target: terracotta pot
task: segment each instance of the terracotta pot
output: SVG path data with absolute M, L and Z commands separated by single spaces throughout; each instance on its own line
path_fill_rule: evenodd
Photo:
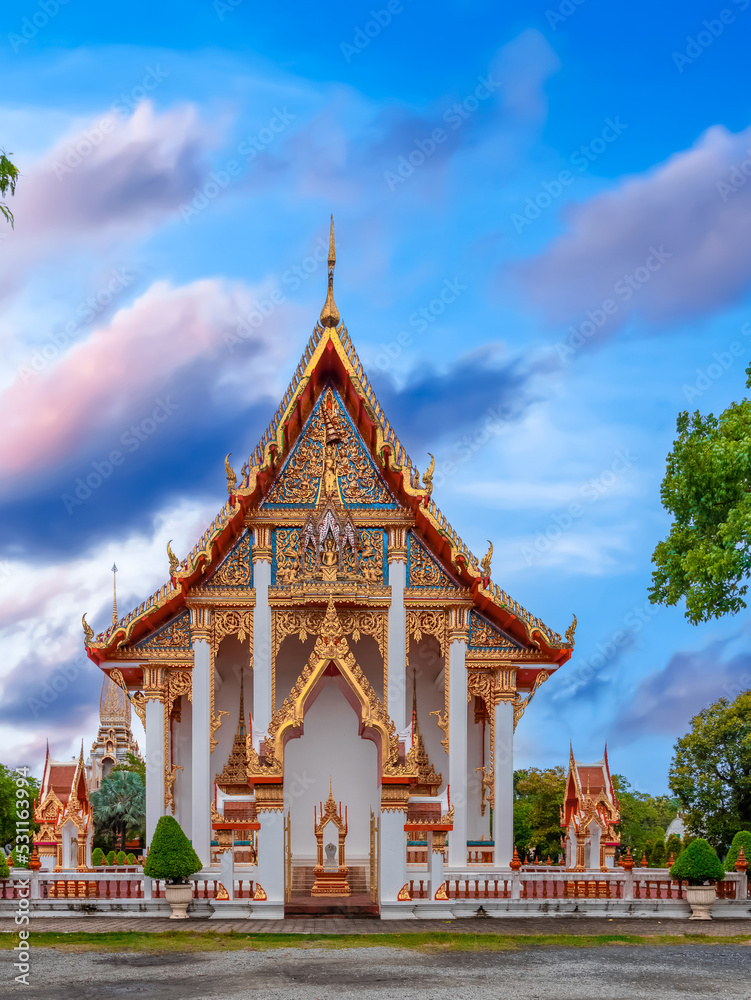
M 686 898 L 692 910 L 689 920 L 710 920 L 712 918 L 709 912 L 710 906 L 716 901 L 716 887 L 712 885 L 700 886 L 688 886 L 686 890 Z
M 186 884 L 165 884 L 165 897 L 170 904 L 172 911 L 170 919 L 183 919 L 187 918 L 187 909 L 192 899 L 193 891 L 193 882 Z

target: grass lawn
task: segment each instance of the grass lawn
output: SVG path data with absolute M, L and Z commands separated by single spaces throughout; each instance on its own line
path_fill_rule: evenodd
M 349 935 L 288 934 L 228 932 L 206 932 L 172 931 L 168 933 L 151 933 L 135 931 L 93 933 L 85 932 L 31 932 L 30 942 L 33 947 L 46 947 L 68 952 L 189 952 L 255 950 L 262 951 L 281 948 L 316 948 L 333 950 L 348 948 L 388 947 L 425 952 L 456 952 L 511 951 L 555 946 L 577 948 L 604 946 L 703 944 L 751 944 L 751 935 L 711 936 L 702 934 L 654 935 L 618 934 L 586 935 L 535 935 L 481 934 L 440 932 Z M 0 948 L 9 949 L 19 942 L 15 933 L 1 933 Z

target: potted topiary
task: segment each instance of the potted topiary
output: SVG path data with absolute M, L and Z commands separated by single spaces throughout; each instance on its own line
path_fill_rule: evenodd
M 114 866 L 116 857 L 116 854 L 114 850 L 111 850 L 106 856 L 107 866 Z
M 92 866 L 97 867 L 102 866 L 104 862 L 105 858 L 104 851 L 100 848 L 96 848 L 92 853 Z
M 189 876 L 201 870 L 201 862 L 177 821 L 171 816 L 162 816 L 158 821 L 147 859 L 144 865 L 144 875 L 154 879 L 162 879 L 166 880 L 165 895 L 172 908 L 171 919 L 187 918 L 187 908 L 192 898 L 193 884 Z
M 116 858 L 116 865 L 126 865 L 126 856 L 125 852 L 121 850 L 117 853 Z
M 670 868 L 671 878 L 688 881 L 686 896 L 692 910 L 691 919 L 711 919 L 709 909 L 716 898 L 716 881 L 724 878 L 725 870 L 715 851 L 705 839 L 697 838 L 692 841 Z
M 136 863 L 135 855 L 131 852 L 127 854 L 126 861 L 129 866 L 135 865 Z
M 751 832 L 745 830 L 737 832 L 734 837 L 732 843 L 725 860 L 725 866 L 726 870 L 730 871 L 734 870 L 742 847 L 746 862 L 751 858 Z

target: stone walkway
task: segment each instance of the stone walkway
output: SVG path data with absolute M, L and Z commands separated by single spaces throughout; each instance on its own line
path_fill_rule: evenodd
M 225 933 L 231 931 L 253 934 L 325 934 L 366 935 L 441 932 L 473 934 L 536 935 L 545 934 L 601 935 L 606 934 L 651 935 L 690 935 L 727 936 L 743 935 L 751 939 L 751 920 L 716 920 L 701 922 L 678 919 L 659 920 L 651 918 L 619 918 L 609 919 L 578 917 L 474 918 L 447 920 L 411 920 L 345 919 L 229 920 L 189 919 L 178 923 L 167 918 L 126 918 L 93 915 L 84 917 L 31 918 L 30 931 L 63 933 L 84 931 L 92 933 L 127 932 L 171 933 L 176 931 Z M 0 919 L 0 933 L 17 933 L 17 927 L 12 919 Z

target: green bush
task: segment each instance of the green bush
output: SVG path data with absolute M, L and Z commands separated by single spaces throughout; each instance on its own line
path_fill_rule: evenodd
M 0 879 L 7 879 L 10 875 L 10 871 L 8 863 L 6 858 L 2 850 L 0 850 Z
M 135 864 L 136 862 L 135 856 L 132 852 L 127 854 L 126 860 L 127 864 L 131 866 Z
M 741 846 L 743 849 L 745 858 L 751 865 L 751 832 L 743 830 L 735 834 L 730 848 L 725 861 L 725 868 L 729 871 L 733 871 L 738 858 Z
M 202 866 L 199 858 L 175 818 L 171 816 L 162 816 L 159 820 L 153 837 L 150 850 L 144 866 L 144 874 L 155 879 L 164 879 L 170 882 L 185 882 L 190 875 L 200 871 Z
M 104 862 L 105 857 L 104 853 L 101 848 L 95 848 L 92 854 L 92 865 L 95 867 L 101 866 Z
M 116 865 L 126 865 L 126 856 L 125 852 L 121 850 L 117 853 L 116 858 Z
M 695 838 L 670 868 L 671 878 L 688 881 L 689 885 L 701 885 L 723 879 L 725 875 L 725 870 L 715 851 L 704 838 Z
M 112 867 L 116 861 L 116 854 L 114 850 L 112 850 L 106 855 L 107 865 Z

